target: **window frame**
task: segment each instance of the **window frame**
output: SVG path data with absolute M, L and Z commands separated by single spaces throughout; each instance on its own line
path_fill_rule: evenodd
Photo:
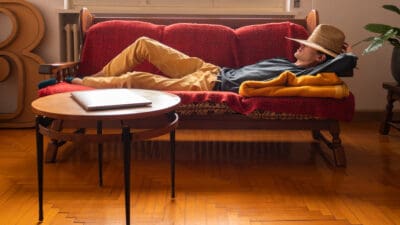
M 64 0 L 65 5 L 69 5 L 73 9 L 79 9 L 83 7 L 88 7 L 91 11 L 96 12 L 147 13 L 156 14 L 154 13 L 165 14 L 216 14 L 227 15 L 231 14 L 240 15 L 264 15 L 268 14 L 272 15 L 276 14 L 281 15 L 286 15 L 291 14 L 292 8 L 293 0 L 250 0 L 254 4 L 249 4 L 248 2 L 241 0 L 162 0 Z M 266 5 L 259 6 L 264 3 Z M 167 4 L 164 2 L 170 2 Z

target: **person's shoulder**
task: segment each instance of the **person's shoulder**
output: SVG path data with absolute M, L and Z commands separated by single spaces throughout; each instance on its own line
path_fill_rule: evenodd
M 289 59 L 277 57 L 276 58 L 264 59 L 257 62 L 260 63 L 264 63 L 262 62 L 266 63 L 264 62 L 269 63 L 293 63 L 288 60 Z
M 339 54 L 336 58 L 335 56 L 335 59 L 347 59 L 345 58 L 350 59 L 358 59 L 358 58 L 354 53 L 350 52 L 345 52 L 347 53 L 343 53 Z
M 343 71 L 347 71 L 351 70 L 355 68 L 357 64 L 358 57 L 354 54 L 350 52 L 346 52 L 348 53 L 342 53 L 337 56 L 329 62 L 326 62 L 326 69 L 329 68 L 329 70 L 332 70 L 332 72 L 335 72 L 339 74 L 343 73 Z

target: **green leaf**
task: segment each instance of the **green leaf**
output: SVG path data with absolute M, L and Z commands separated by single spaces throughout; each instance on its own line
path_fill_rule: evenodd
M 377 50 L 383 46 L 385 42 L 387 42 L 393 46 L 398 47 L 400 47 L 400 28 L 391 26 L 390 25 L 374 23 L 371 23 L 366 25 L 365 24 L 364 29 L 371 32 L 379 35 L 375 37 L 371 37 L 358 42 L 352 46 L 358 45 L 363 42 L 368 42 L 370 43 L 368 47 L 364 50 L 363 54 L 365 54 L 373 52 Z M 399 14 L 400 14 L 400 9 L 396 5 L 392 5 L 389 4 L 381 6 L 385 9 Z
M 385 40 L 379 37 L 375 37 L 374 39 L 368 47 L 364 50 L 363 55 L 366 54 L 373 52 L 377 50 L 382 47 Z
M 383 5 L 383 8 L 394 12 L 398 14 L 400 14 L 400 10 L 397 6 L 393 5 Z
M 390 29 L 385 33 L 379 36 L 373 38 L 371 44 L 364 50 L 363 55 L 369 53 L 373 52 L 377 50 L 382 47 L 385 42 L 388 41 L 392 44 L 392 45 L 397 46 L 392 43 L 394 43 L 398 40 L 395 38 L 397 34 L 397 30 L 395 29 Z M 368 38 L 364 40 L 370 40 L 372 39 Z
M 397 30 L 393 29 L 388 30 L 383 36 L 382 34 L 382 37 L 385 41 L 391 38 L 395 38 L 397 34 Z
M 369 31 L 374 33 L 383 34 L 387 32 L 388 30 L 393 29 L 393 27 L 388 25 L 382 24 L 376 24 L 370 23 L 372 24 L 367 24 L 364 28 Z

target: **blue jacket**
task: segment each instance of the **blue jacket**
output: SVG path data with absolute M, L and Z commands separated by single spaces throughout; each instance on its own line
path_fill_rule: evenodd
M 283 72 L 288 70 L 296 74 L 296 76 L 307 75 L 315 75 L 321 72 L 333 72 L 339 75 L 355 68 L 357 62 L 357 58 L 354 54 L 348 53 L 343 53 L 332 59 L 327 60 L 323 63 L 311 68 L 305 68 L 299 67 L 286 59 L 278 58 L 268 59 L 260 61 L 254 64 L 235 69 L 232 68 L 222 67 L 217 79 L 221 82 L 215 90 L 238 92 L 241 83 L 248 80 L 265 81 L 277 77 Z

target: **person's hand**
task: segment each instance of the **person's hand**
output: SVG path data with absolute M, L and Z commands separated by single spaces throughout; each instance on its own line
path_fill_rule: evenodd
M 342 47 L 342 53 L 348 53 L 352 52 L 352 50 L 351 46 L 347 43 L 345 41 Z

